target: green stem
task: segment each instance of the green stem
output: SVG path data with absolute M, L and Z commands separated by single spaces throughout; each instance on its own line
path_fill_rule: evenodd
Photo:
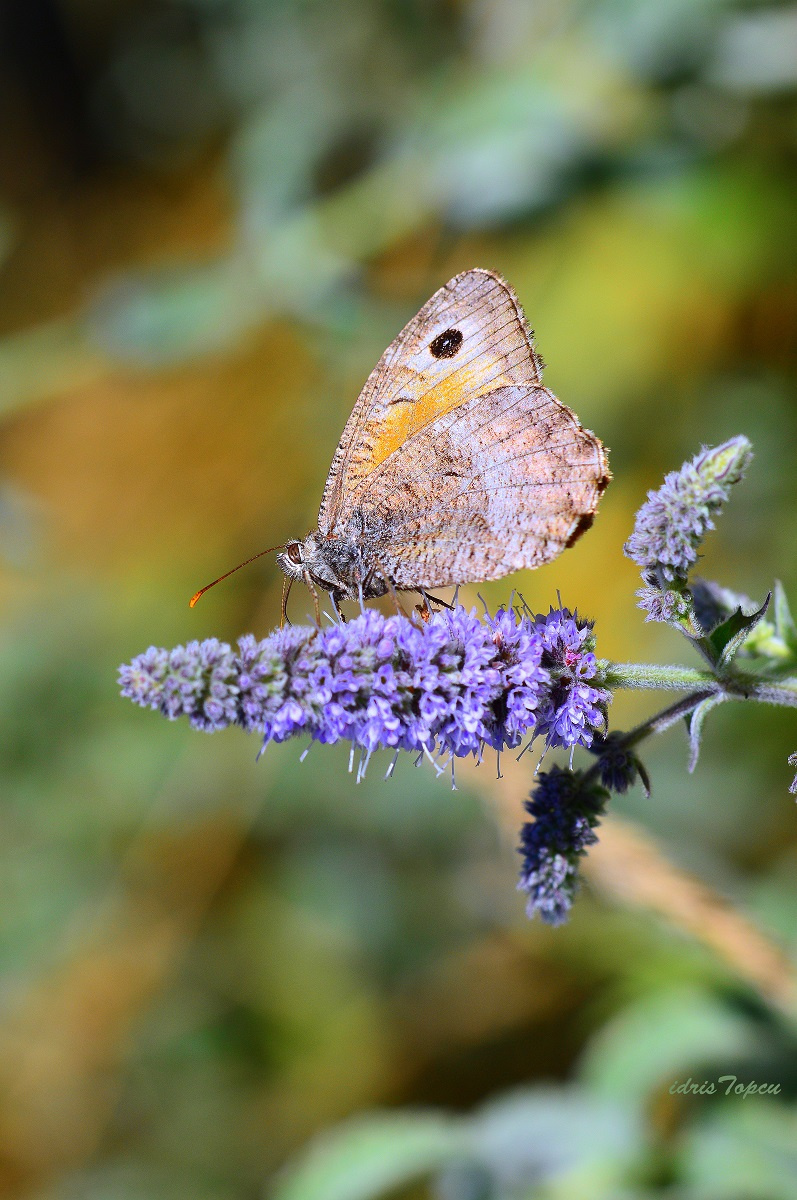
M 652 734 L 661 732 L 684 717 L 689 716 L 701 703 L 713 696 L 718 701 L 725 699 L 747 699 L 784 706 L 797 707 L 797 677 L 780 678 L 772 681 L 739 674 L 719 678 L 711 672 L 676 666 L 637 664 L 618 664 L 605 660 L 600 663 L 603 684 L 610 688 L 686 690 L 689 694 L 649 718 L 633 729 L 620 735 L 620 745 L 629 749 Z M 599 760 L 587 772 L 585 778 L 591 779 L 600 776 Z
M 605 661 L 601 665 L 603 669 L 603 685 L 609 688 L 647 689 L 670 690 L 689 690 L 694 688 L 707 687 L 711 690 L 716 690 L 719 685 L 716 677 L 712 672 L 679 666 L 625 663 L 616 663 Z

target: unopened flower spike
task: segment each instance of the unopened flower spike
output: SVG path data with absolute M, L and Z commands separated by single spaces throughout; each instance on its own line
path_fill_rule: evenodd
M 553 766 L 549 771 L 539 773 L 534 790 L 524 806 L 534 820 L 522 826 L 519 850 L 523 859 L 518 887 L 528 895 L 527 912 L 530 918 L 537 914 L 548 924 L 559 925 L 567 919 L 579 882 L 579 861 L 598 837 L 594 832 L 609 798 L 609 792 L 582 773 Z
M 676 621 L 687 619 L 692 603 L 686 591 L 689 573 L 698 559 L 698 551 L 706 532 L 714 527 L 714 518 L 728 499 L 731 487 L 741 479 L 752 458 L 752 446 L 746 437 L 738 436 L 715 448 L 706 448 L 679 469 L 668 474 L 661 488 L 651 492 L 637 514 L 634 529 L 624 548 L 626 555 L 640 566 L 645 587 L 639 594 L 641 607 L 648 613 L 647 620 Z
M 597 765 L 601 783 L 611 792 L 623 795 L 639 779 L 647 797 L 651 794 L 650 782 L 646 769 L 630 745 L 628 735 L 618 730 L 604 737 L 596 735 L 589 750 L 599 759 Z

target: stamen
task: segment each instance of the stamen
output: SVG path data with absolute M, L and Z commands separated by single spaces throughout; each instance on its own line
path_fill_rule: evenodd
M 385 781 L 392 777 L 400 752 L 399 750 L 396 750 L 393 758 L 390 764 L 384 777 Z
M 423 754 L 429 761 L 434 769 L 437 776 L 441 775 L 442 770 L 437 763 L 431 753 L 427 745 L 424 742 L 423 750 Z
M 530 739 L 522 749 L 516 760 L 519 762 L 526 753 L 530 750 L 533 745 L 537 735 L 535 732 Z

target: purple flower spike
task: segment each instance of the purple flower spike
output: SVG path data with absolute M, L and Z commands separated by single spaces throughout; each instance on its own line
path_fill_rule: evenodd
M 229 646 L 213 638 L 168 651 L 151 647 L 130 664 L 120 668 L 121 693 L 135 702 L 158 710 L 171 721 L 186 714 L 194 728 L 210 732 L 223 728 L 237 720 L 239 685 L 239 670 L 235 656 Z
M 752 447 L 745 437 L 739 436 L 714 449 L 705 449 L 677 471 L 668 474 L 662 487 L 648 493 L 648 498 L 637 513 L 634 530 L 624 548 L 626 555 L 640 566 L 647 587 L 641 594 L 641 606 L 647 611 L 649 620 L 676 620 L 684 615 L 681 592 L 698 557 L 698 550 L 707 531 L 715 527 L 713 520 L 729 497 L 731 486 L 741 480 L 752 458 Z
M 422 628 L 402 617 L 367 610 L 349 623 L 323 628 L 291 627 L 275 632 L 259 643 L 251 636 L 242 637 L 236 650 L 213 639 L 168 651 L 151 648 L 120 670 L 121 694 L 172 719 L 185 715 L 196 728 L 211 731 L 235 724 L 262 734 L 265 743 L 304 734 L 321 743 L 349 741 L 367 757 L 379 747 L 455 757 L 481 753 L 485 745 L 500 749 L 516 747 L 526 737 L 544 732 L 550 745 L 589 745 L 595 732 L 603 728 L 609 693 L 589 682 L 598 676 L 591 627 L 564 608 L 538 618 L 503 610 L 485 621 L 460 606 L 437 614 Z
M 527 913 L 531 918 L 538 912 L 543 922 L 559 926 L 567 919 L 578 885 L 578 864 L 588 847 L 598 840 L 594 832 L 609 796 L 608 792 L 596 784 L 586 784 L 581 773 L 553 767 L 550 771 L 541 773 L 530 799 L 525 802 L 525 808 L 535 820 L 522 826 L 519 850 L 524 858 L 518 888 L 528 894 Z
M 577 745 L 590 746 L 595 732 L 604 730 L 606 725 L 606 709 L 611 697 L 608 691 L 590 683 L 598 677 L 598 666 L 594 651 L 593 624 L 580 618 L 566 608 L 551 609 L 547 616 L 538 615 L 535 620 L 535 628 L 543 642 L 542 666 L 550 670 L 553 683 L 542 704 L 535 731 L 545 735 L 548 746 L 570 747 Z

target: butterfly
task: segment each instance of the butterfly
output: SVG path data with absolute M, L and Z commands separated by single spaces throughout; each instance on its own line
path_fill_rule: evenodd
M 497 272 L 473 268 L 455 276 L 429 299 L 382 355 L 357 400 L 333 458 L 319 512 L 317 529 L 302 539 L 289 541 L 276 557 L 289 589 L 294 579 L 328 592 L 336 609 L 344 599 L 366 599 L 400 591 L 429 589 L 494 579 L 553 560 L 589 527 L 610 477 L 604 446 L 542 382 L 543 364 L 515 292 Z

